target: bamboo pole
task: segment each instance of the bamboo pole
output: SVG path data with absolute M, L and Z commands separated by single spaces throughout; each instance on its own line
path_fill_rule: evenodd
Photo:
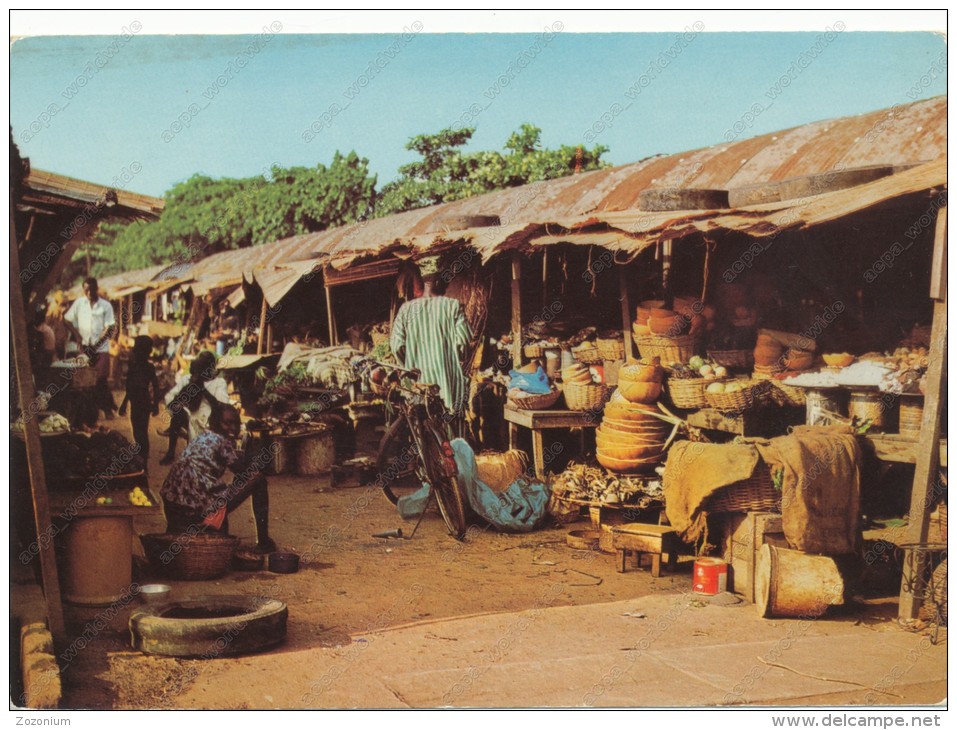
M 930 361 L 925 383 L 925 400 L 919 441 L 917 445 L 915 471 L 910 504 L 907 543 L 925 544 L 928 538 L 930 514 L 938 497 L 935 486 L 939 469 L 939 450 L 942 404 L 941 394 L 947 359 L 947 313 L 946 270 L 946 208 L 942 208 L 938 213 L 934 247 L 934 267 L 938 274 L 931 282 L 931 293 L 934 303 L 930 349 Z M 899 618 L 906 620 L 916 618 L 922 603 L 925 581 L 923 560 L 927 557 L 926 551 L 908 552 L 903 565 L 912 567 L 914 575 L 903 575 L 899 603 Z
M 52 523 L 37 418 L 24 418 L 24 434 L 35 523 L 38 539 L 41 578 L 48 614 L 48 626 L 55 641 L 62 642 L 66 636 L 58 573 L 52 540 L 48 541 L 41 539 L 52 533 Z M 29 357 L 26 311 L 19 279 L 20 269 L 19 254 L 14 217 L 15 206 L 12 189 L 10 195 L 10 308 L 11 335 L 17 378 L 19 401 L 22 409 L 26 410 L 34 397 L 32 368 Z
M 259 334 L 257 346 L 257 354 L 260 355 L 264 354 L 264 348 L 266 329 L 267 300 L 263 291 L 259 323 Z

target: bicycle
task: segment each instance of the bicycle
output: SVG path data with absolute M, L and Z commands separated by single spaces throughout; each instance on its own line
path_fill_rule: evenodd
M 400 497 L 419 489 L 424 482 L 430 485 L 430 498 L 434 495 L 441 514 L 451 536 L 458 540 L 463 539 L 467 526 L 466 497 L 458 482 L 458 472 L 449 438 L 448 413 L 440 396 L 438 386 L 418 383 L 419 372 L 376 362 L 377 368 L 387 368 L 392 371 L 380 387 L 385 387 L 387 400 L 398 414 L 388 428 L 380 443 L 377 464 L 380 485 L 386 496 L 393 504 L 397 504 Z

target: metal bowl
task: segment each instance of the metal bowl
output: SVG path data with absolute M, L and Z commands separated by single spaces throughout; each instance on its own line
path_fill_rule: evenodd
M 171 586 L 164 584 L 147 584 L 140 586 L 140 596 L 142 601 L 147 604 L 159 604 L 168 601 L 171 593 Z
M 298 554 L 290 552 L 274 552 L 269 555 L 268 562 L 268 570 L 275 573 L 289 574 L 298 572 L 300 557 Z

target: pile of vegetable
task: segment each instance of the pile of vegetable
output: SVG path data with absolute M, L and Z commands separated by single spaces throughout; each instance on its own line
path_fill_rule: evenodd
M 71 431 L 71 426 L 68 420 L 63 416 L 57 413 L 54 413 L 47 416 L 40 421 L 38 425 L 38 429 L 41 434 L 64 433 Z M 11 430 L 17 433 L 23 433 L 25 426 L 22 416 L 11 424 Z
M 614 474 L 602 468 L 572 462 L 551 484 L 552 495 L 557 500 L 620 505 L 644 509 L 663 501 L 663 494 L 660 480 Z
M 670 364 L 668 368 L 671 377 L 679 379 L 688 379 L 701 378 L 714 379 L 727 377 L 728 373 L 727 369 L 723 366 L 718 365 L 699 356 L 694 356 L 685 364 L 675 362 Z

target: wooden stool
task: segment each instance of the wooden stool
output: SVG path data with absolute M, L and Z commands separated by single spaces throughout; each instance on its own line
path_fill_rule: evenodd
M 612 543 L 617 552 L 617 563 L 616 568 L 618 572 L 625 572 L 628 552 L 635 553 L 636 568 L 640 565 L 641 555 L 646 553 L 652 556 L 651 575 L 656 578 L 660 577 L 662 555 L 667 554 L 668 569 L 673 569 L 677 561 L 677 556 L 681 543 L 676 531 L 670 525 L 658 525 L 639 523 L 630 523 L 612 527 Z

